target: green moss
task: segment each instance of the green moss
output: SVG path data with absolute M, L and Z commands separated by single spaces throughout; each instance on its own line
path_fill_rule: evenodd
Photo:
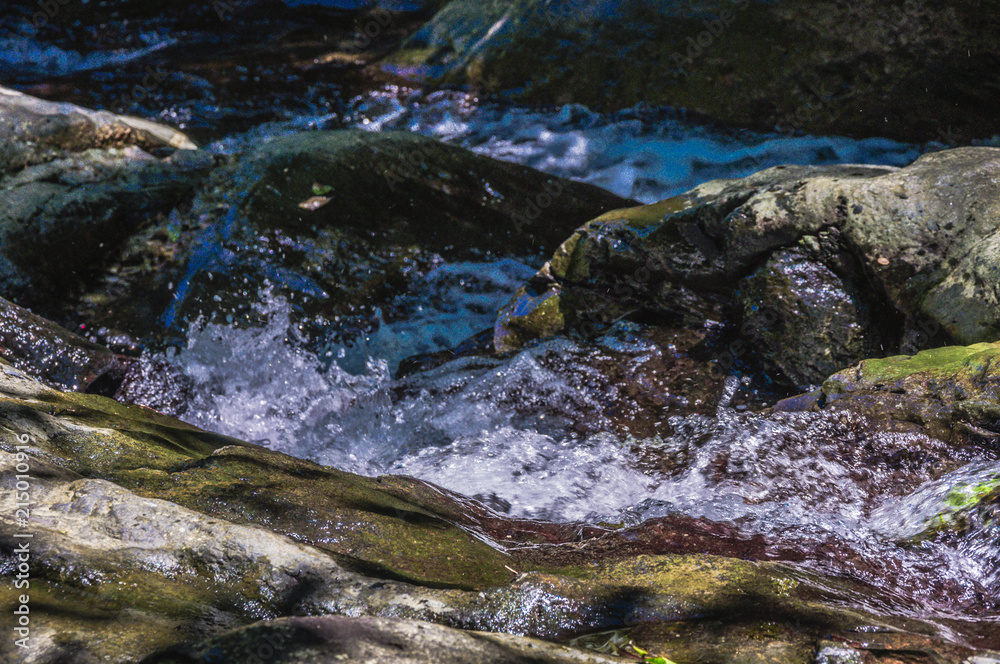
M 666 216 L 692 208 L 696 203 L 696 199 L 691 194 L 681 194 L 656 203 L 610 211 L 597 217 L 589 223 L 600 223 L 614 221 L 625 221 L 631 228 L 640 229 L 656 224 L 661 223 Z
M 930 374 L 944 377 L 965 370 L 981 370 L 990 362 L 1000 358 L 1000 342 L 995 343 L 981 343 L 968 346 L 954 346 L 938 348 L 923 351 L 911 356 L 897 356 L 863 361 L 855 372 L 858 378 L 868 384 L 889 384 L 916 374 Z M 836 381 L 845 373 L 849 375 L 856 370 L 849 370 L 833 376 L 830 381 Z
M 1000 488 L 1000 478 L 971 485 L 961 485 L 953 488 L 945 497 L 945 503 L 950 507 L 957 510 L 974 506 L 980 503 L 985 499 L 993 498 L 997 495 Z
M 511 302 L 502 310 L 497 324 L 494 339 L 494 346 L 497 352 L 508 352 L 520 348 L 530 340 L 551 337 L 565 329 L 566 321 L 562 306 L 562 299 L 558 291 L 550 290 L 538 295 L 530 295 L 525 288 L 521 288 L 515 295 Z

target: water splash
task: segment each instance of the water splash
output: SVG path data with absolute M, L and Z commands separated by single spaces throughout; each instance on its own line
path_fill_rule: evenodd
M 670 418 L 673 435 L 639 439 L 616 436 L 602 413 L 602 396 L 552 362 L 560 358 L 586 373 L 588 355 L 615 346 L 627 364 L 650 352 L 644 344 L 624 344 L 613 336 L 590 343 L 561 339 L 547 340 L 508 357 L 464 357 L 401 379 L 391 379 L 386 358 L 369 358 L 360 371 L 347 372 L 338 362 L 323 362 L 291 323 L 289 303 L 265 292 L 257 311 L 268 323 L 248 328 L 202 323 L 191 328 L 187 346 L 171 359 L 194 381 L 193 400 L 186 417 L 195 424 L 362 475 L 409 474 L 474 498 L 509 516 L 555 520 L 634 524 L 660 516 L 681 515 L 735 524 L 741 531 L 808 552 L 830 550 L 831 560 L 813 559 L 818 571 L 842 573 L 846 567 L 854 577 L 885 588 L 884 574 L 892 573 L 891 593 L 903 588 L 899 605 L 912 607 L 915 596 L 928 607 L 993 605 L 1000 597 L 995 526 L 911 546 L 886 531 L 887 514 L 901 524 L 918 521 L 927 513 L 925 496 L 937 496 L 959 476 L 975 481 L 996 470 L 995 461 L 942 476 L 969 463 L 976 456 L 919 434 L 879 431 L 862 417 L 846 413 L 739 413 L 728 404 L 737 383 L 731 378 L 717 412 Z

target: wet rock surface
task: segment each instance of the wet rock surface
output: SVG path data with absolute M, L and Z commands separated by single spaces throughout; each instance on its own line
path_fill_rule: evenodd
M 692 544 L 691 533 L 721 534 L 712 524 L 654 523 L 621 533 L 504 519 L 484 508 L 426 483 L 404 478 L 361 478 L 200 431 L 162 415 L 95 396 L 56 392 L 5 366 L 2 378 L 5 423 L 20 437 L 4 439 L 4 489 L 14 491 L 16 463 L 29 463 L 34 474 L 32 588 L 51 629 L 38 635 L 49 660 L 73 654 L 75 662 L 100 658 L 124 661 L 176 641 L 183 633 L 201 639 L 258 619 L 297 613 L 398 616 L 457 626 L 553 638 L 668 620 L 702 621 L 708 616 L 752 615 L 770 605 L 774 619 L 820 625 L 824 634 L 886 619 L 837 608 L 836 597 L 857 592 L 855 580 L 823 581 L 807 570 L 693 554 L 715 538 Z M 664 552 L 665 533 L 679 526 L 678 553 L 648 556 L 648 550 Z M 68 604 L 90 607 L 87 620 L 59 615 Z M 927 629 L 909 618 L 888 620 L 897 630 Z M 493 636 L 488 641 L 519 649 L 518 641 Z M 364 638 L 343 636 L 345 647 L 363 647 Z M 13 556 L 14 540 L 4 536 L 5 555 Z M 795 630 L 796 638 L 808 641 L 812 632 Z M 636 535 L 649 543 L 635 549 Z
M 22 305 L 34 307 L 46 315 L 62 318 L 80 306 L 80 298 L 105 275 L 119 271 L 116 261 L 131 235 L 160 222 L 169 209 L 187 199 L 213 164 L 186 136 L 171 128 L 143 120 L 95 112 L 71 105 L 47 102 L 3 88 L 0 92 L 0 136 L 4 158 L 0 190 L 5 203 L 0 213 L 0 232 L 3 247 L 0 257 L 0 293 Z
M 326 664 L 347 660 L 374 664 L 390 660 L 402 664 L 439 662 L 472 663 L 488 661 L 502 664 L 559 663 L 606 664 L 619 660 L 538 640 L 501 634 L 463 631 L 427 623 L 381 618 L 355 618 L 329 616 L 320 618 L 288 618 L 254 625 L 222 635 L 210 641 L 174 648 L 169 652 L 155 654 L 143 660 L 144 664 L 176 664 L 201 661 L 211 657 L 223 657 L 236 661 L 255 657 L 260 652 L 273 654 L 270 660 L 277 663 Z
M 699 328 L 708 320 L 727 323 L 717 338 L 738 340 L 747 359 L 757 358 L 774 369 L 777 379 L 801 387 L 822 382 L 831 368 L 875 355 L 924 348 L 950 339 L 963 344 L 991 340 L 999 334 L 1000 313 L 989 272 L 997 263 L 991 252 L 997 233 L 994 212 L 999 200 L 993 177 L 998 151 L 966 148 L 927 155 L 903 170 L 856 167 L 770 169 L 740 181 L 713 181 L 673 200 L 601 216 L 580 228 L 499 315 L 493 340 L 498 349 L 516 348 L 527 340 L 566 331 L 589 333 L 623 317 L 656 316 L 662 323 Z
M 0 568 L 13 575 L 24 563 L 31 583 L 31 662 L 374 661 L 621 661 L 622 656 L 649 662 L 1000 662 L 996 346 L 998 323 L 997 149 L 969 148 L 928 155 L 911 166 L 784 167 L 711 183 L 649 206 L 482 154 L 647 194 L 662 186 L 649 163 L 688 163 L 672 185 L 760 169 L 760 156 L 795 152 L 778 138 L 744 152 L 737 134 L 710 135 L 693 159 L 661 124 L 686 112 L 639 106 L 604 119 L 578 105 L 543 113 L 501 105 L 477 115 L 478 95 L 615 108 L 665 102 L 736 124 L 957 141 L 994 130 L 992 16 L 961 4 L 825 7 L 795 2 L 697 4 L 573 2 L 383 2 L 41 3 L 18 0 L 0 20 L 4 78 L 37 98 L 0 88 L 1 291 L 65 328 L 0 299 L 0 489 L 6 505 L 29 501 L 30 514 L 0 513 Z M 420 96 L 398 77 L 468 85 L 466 92 Z M 809 163 L 843 162 L 843 142 L 816 140 Z M 863 150 L 915 156 L 926 148 L 868 141 Z M 6 639 L 0 659 L 22 662 L 26 654 Z M 29 562 L 16 553 L 25 528 L 33 535 Z M 0 592 L 5 608 L 24 603 L 9 585 Z M 626 152 L 611 170 L 593 156 Z M 479 154 L 410 133 L 444 137 Z
M 393 299 L 413 288 L 415 282 L 442 264 L 516 257 L 534 262 L 536 254 L 555 248 L 573 226 L 596 213 L 630 202 L 598 188 L 551 177 L 530 169 L 490 159 L 413 134 L 392 132 L 339 131 L 303 133 L 276 139 L 215 174 L 212 185 L 199 196 L 188 216 L 210 226 L 188 263 L 187 274 L 169 316 L 178 321 L 249 315 L 248 300 L 256 299 L 258 286 L 266 281 L 306 311 L 293 317 L 320 319 L 319 329 L 332 317 L 342 317 L 340 332 L 346 339 L 377 326 L 379 314 L 389 323 L 409 312 L 394 310 Z
M 855 3 L 848 11 L 834 3 L 719 1 L 686 3 L 642 2 L 625 6 L 601 0 L 520 0 L 516 2 L 453 0 L 404 42 L 390 60 L 393 71 L 445 84 L 462 84 L 530 103 L 581 103 L 595 108 L 620 109 L 642 102 L 678 107 L 730 124 L 852 135 L 885 135 L 919 141 L 939 139 L 944 132 L 954 136 L 988 136 L 997 132 L 988 91 L 996 88 L 996 73 L 988 71 L 999 55 L 988 36 L 996 24 L 975 1 L 942 5 L 927 2 Z M 618 66 L 622 57 L 636 65 L 624 71 Z M 953 101 L 961 94 L 960 110 Z
M 101 393 L 107 396 L 113 395 L 123 380 L 129 365 L 129 359 L 117 355 L 107 348 L 89 341 L 0 297 L 0 355 L 15 367 L 47 383 L 69 390 Z
M 857 412 L 896 426 L 912 425 L 945 440 L 971 439 L 990 445 L 1000 436 L 1000 377 L 996 361 L 1000 353 L 997 343 L 982 343 L 969 346 L 952 346 L 926 350 L 911 356 L 899 356 L 868 360 L 830 376 L 817 392 L 779 404 L 776 409 L 824 408 Z

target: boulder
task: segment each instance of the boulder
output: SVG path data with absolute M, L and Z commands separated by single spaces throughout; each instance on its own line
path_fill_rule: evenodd
M 417 278 L 443 262 L 490 260 L 511 256 L 534 261 L 539 251 L 550 251 L 577 225 L 596 213 L 631 203 L 599 188 L 546 175 L 529 168 L 495 160 L 412 133 L 346 130 L 306 132 L 274 139 L 215 174 L 211 184 L 198 196 L 189 218 L 211 224 L 199 247 L 195 249 L 167 320 L 173 322 L 253 315 L 249 308 L 265 282 L 296 303 L 296 321 L 323 318 L 309 328 L 322 335 L 330 330 L 323 321 L 340 315 L 340 334 L 348 338 L 377 324 L 380 313 L 387 322 L 396 319 L 392 299 L 408 290 Z
M 999 248 L 1000 149 L 963 148 L 927 154 L 906 168 L 854 166 L 770 168 L 744 179 L 712 181 L 668 201 L 605 214 L 580 227 L 498 315 L 493 342 L 498 351 L 517 349 L 530 340 L 565 332 L 589 335 L 622 318 L 639 318 L 666 326 L 709 330 L 715 341 L 715 357 L 733 356 L 761 365 L 783 383 L 801 388 L 822 383 L 831 371 L 867 358 L 917 350 L 948 342 L 970 344 L 1000 339 Z
M 811 409 L 844 410 L 863 414 L 887 428 L 918 428 L 929 435 L 945 440 L 971 440 L 990 444 L 1000 439 L 1000 342 L 937 348 L 923 351 L 914 355 L 865 360 L 831 376 L 814 392 L 777 403 L 774 409 L 788 411 Z
M 180 132 L 151 122 L 84 109 L 71 104 L 47 102 L 0 87 L 0 196 L 5 202 L 0 213 L 0 295 L 52 317 L 65 317 L 66 305 L 115 271 L 111 265 L 135 232 L 154 223 L 190 195 L 213 161 Z
M 898 0 L 889 4 L 866 1 L 846 6 L 831 2 L 732 0 L 704 0 L 682 3 L 647 0 L 625 4 L 604 0 L 451 0 L 389 59 L 389 70 L 440 85 L 463 85 L 532 104 L 580 103 L 595 109 L 618 110 L 642 103 L 676 107 L 726 124 L 862 137 L 883 136 L 919 143 L 935 140 L 949 143 L 993 136 L 1000 128 L 992 108 L 1000 53 L 990 36 L 997 27 L 997 17 L 983 12 L 979 2 L 937 3 L 921 0 Z

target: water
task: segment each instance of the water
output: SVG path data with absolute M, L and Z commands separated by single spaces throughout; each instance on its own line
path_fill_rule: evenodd
M 305 130 L 352 127 L 375 131 L 400 130 L 423 134 L 501 160 L 523 164 L 555 175 L 589 183 L 644 203 L 652 203 L 683 192 L 711 179 L 743 177 L 761 169 L 782 164 L 806 164 L 817 165 L 855 163 L 906 166 L 927 150 L 943 147 L 935 144 L 920 146 L 881 138 L 855 139 L 840 137 L 793 136 L 711 128 L 688 121 L 683 114 L 673 110 L 639 107 L 612 114 L 595 113 L 578 104 L 545 111 L 494 104 L 480 104 L 476 98 L 460 93 L 407 94 L 391 86 L 382 91 L 354 98 L 345 113 L 321 113 L 258 126 L 253 131 L 216 140 L 205 148 L 219 154 L 235 154 L 278 136 Z
M 137 61 L 175 43 L 175 39 L 155 32 L 139 33 L 135 36 L 142 46 L 111 51 L 97 51 L 82 53 L 37 40 L 37 30 L 27 19 L 8 26 L 0 26 L 0 71 L 11 72 L 20 77 L 40 79 L 60 77 L 79 72 L 100 70 Z
M 478 500 L 499 513 L 516 517 L 629 525 L 678 514 L 732 524 L 742 532 L 809 553 L 804 564 L 836 574 L 846 574 L 901 593 L 896 612 L 917 611 L 919 605 L 946 613 L 987 611 L 1000 597 L 997 539 L 989 528 L 916 543 L 901 543 L 925 518 L 949 480 L 994 471 L 996 458 L 955 450 L 923 436 L 873 431 L 869 424 L 846 416 L 739 412 L 727 403 L 737 385 L 731 382 L 719 408 L 668 420 L 670 434 L 636 439 L 609 420 L 608 405 L 623 395 L 601 375 L 600 363 L 612 358 L 627 372 L 664 349 L 641 339 L 626 323 L 593 342 L 552 339 L 505 358 L 461 357 L 403 378 L 394 378 L 404 358 L 446 350 L 492 325 L 496 312 L 537 269 L 528 257 L 488 263 L 441 264 L 391 304 L 395 315 L 349 345 L 304 336 L 289 303 L 264 286 L 255 306 L 263 323 L 255 327 L 200 321 L 191 324 L 185 343 L 166 357 L 192 379 L 194 385 L 184 418 L 196 425 L 366 476 L 384 473 L 413 475 Z M 692 124 L 682 113 L 642 107 L 604 116 L 578 106 L 538 110 L 482 104 L 458 92 L 413 97 L 389 88 L 351 100 L 345 112 L 307 114 L 218 139 L 206 148 L 217 154 L 239 154 L 275 137 L 293 132 L 342 127 L 419 132 L 494 157 L 593 184 L 646 203 L 660 200 L 714 178 L 742 176 L 776 164 L 870 163 L 903 166 L 934 146 L 915 146 L 877 138 L 864 140 L 727 131 Z M 67 69 L 91 66 L 69 54 L 54 54 L 51 67 Z M 217 248 L 210 238 L 201 252 L 208 257 Z
M 291 322 L 288 302 L 264 292 L 260 309 L 268 324 L 250 330 L 217 325 L 193 326 L 186 347 L 171 359 L 195 380 L 193 403 L 185 418 L 200 426 L 366 476 L 385 473 L 414 475 L 478 500 L 499 513 L 517 517 L 630 525 L 658 517 L 679 514 L 733 524 L 743 533 L 806 553 L 805 565 L 827 573 L 847 574 L 890 590 L 900 601 L 879 611 L 913 616 L 930 610 L 979 612 L 993 610 L 1000 599 L 999 553 L 993 528 L 915 544 L 907 543 L 951 486 L 998 477 L 1000 466 L 994 457 L 961 450 L 918 434 L 879 432 L 857 415 L 820 413 L 768 414 L 736 411 L 727 402 L 737 385 L 731 378 L 723 401 L 714 413 L 671 418 L 674 434 L 643 439 L 615 435 L 603 414 L 600 382 L 588 381 L 586 359 L 615 348 L 627 362 L 639 362 L 653 349 L 640 343 L 628 343 L 629 323 L 590 344 L 563 339 L 549 340 L 506 359 L 465 357 L 401 379 L 392 379 L 387 358 L 370 355 L 362 368 L 356 365 L 363 353 L 390 347 L 374 343 L 339 354 L 353 370 L 310 350 Z M 427 315 L 419 324 L 449 326 L 448 317 Z M 490 271 L 490 265 L 464 265 L 463 272 Z M 406 324 L 397 324 L 392 334 L 406 335 Z
M 710 179 L 746 176 L 761 169 L 781 164 L 819 164 L 859 163 L 905 166 L 929 148 L 877 138 L 859 140 L 840 137 L 790 136 L 743 131 L 733 132 L 697 125 L 675 110 L 640 107 L 612 114 L 598 114 L 578 105 L 568 105 L 546 112 L 517 107 L 480 105 L 468 97 L 444 92 L 426 96 L 401 97 L 396 89 L 354 99 L 345 120 L 351 125 L 375 131 L 405 130 L 428 135 L 494 158 L 524 164 L 553 174 L 593 184 L 623 196 L 649 203 L 673 196 Z

